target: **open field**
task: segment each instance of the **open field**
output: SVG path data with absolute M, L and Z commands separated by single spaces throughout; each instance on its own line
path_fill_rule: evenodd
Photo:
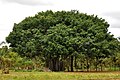
M 120 72 L 10 72 L 10 74 L 0 74 L 0 80 L 120 80 Z

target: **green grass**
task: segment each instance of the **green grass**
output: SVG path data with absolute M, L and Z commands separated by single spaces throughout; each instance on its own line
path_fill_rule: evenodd
M 0 74 L 0 80 L 120 80 L 120 72 L 98 72 L 100 73 L 96 72 L 12 72 L 11 70 L 10 74 Z

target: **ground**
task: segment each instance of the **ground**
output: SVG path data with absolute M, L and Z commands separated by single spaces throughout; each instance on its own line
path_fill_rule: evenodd
M 0 80 L 120 80 L 120 71 L 112 72 L 16 72 L 10 71 L 10 74 L 0 74 Z

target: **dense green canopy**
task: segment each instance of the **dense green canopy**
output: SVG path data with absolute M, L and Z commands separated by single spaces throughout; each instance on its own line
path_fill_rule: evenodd
M 71 62 L 71 70 L 72 72 L 73 62 L 73 58 L 79 55 L 80 54 L 84 54 L 88 60 L 88 57 L 92 59 L 97 58 L 95 59 L 99 59 L 105 57 L 109 57 L 109 56 L 114 54 L 114 50 L 115 52 L 118 48 L 118 43 L 117 39 L 113 38 L 113 35 L 110 35 L 110 33 L 108 31 L 109 24 L 103 19 L 98 17 L 94 15 L 89 15 L 81 13 L 77 12 L 79 11 L 71 10 L 73 11 L 60 11 L 54 12 L 52 11 L 40 12 L 34 16 L 25 18 L 24 20 L 17 24 L 14 24 L 13 30 L 6 39 L 7 42 L 10 43 L 10 47 L 12 47 L 14 51 L 18 52 L 20 55 L 29 57 L 30 58 L 34 57 L 38 55 L 42 55 L 47 63 L 50 62 L 54 65 L 59 65 L 56 63 L 60 63 L 62 66 L 63 68 L 63 62 L 68 58 L 70 58 Z M 51 68 L 52 67 L 50 64 L 46 64 L 46 66 Z M 58 68 L 52 68 L 52 70 L 58 70 Z M 59 70 L 63 70 L 61 67 Z

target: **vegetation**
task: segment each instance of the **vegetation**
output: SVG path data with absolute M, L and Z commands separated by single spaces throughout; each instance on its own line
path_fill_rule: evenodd
M 76 73 L 68 72 L 70 73 L 64 72 L 58 72 L 60 73 L 56 72 L 11 72 L 11 74 L 6 74 L 8 75 L 4 74 L 0 74 L 0 80 L 120 80 L 120 73 L 118 72 L 112 72 L 106 73 L 108 72 L 95 73 L 91 72 L 93 73 L 89 72 L 91 73 L 87 72 L 89 73 Z
M 6 47 L 8 46 L 5 46 L 1 48 L 0 51 L 0 69 L 3 71 L 1 72 L 6 74 L 9 73 L 9 68 L 10 70 L 19 71 L 42 71 L 43 67 L 43 65 L 44 63 L 40 61 L 39 57 L 35 57 L 34 59 L 29 59 L 25 57 L 21 57 L 17 54 L 19 53 L 13 52 L 12 53 L 11 48 L 9 49 Z
M 15 22 L 13 29 L 13 30 L 6 39 L 7 42 L 10 43 L 10 49 L 4 48 L 4 46 L 1 50 L 2 52 L 0 53 L 1 57 L 1 62 L 3 65 L 2 67 L 6 68 L 7 67 L 19 70 L 40 70 L 44 71 L 44 67 L 46 71 L 47 68 L 49 72 L 50 71 L 97 71 L 116 70 L 120 70 L 120 53 L 119 48 L 120 50 L 120 44 L 118 40 L 112 35 L 108 32 L 108 29 L 109 25 L 105 20 L 94 15 L 89 15 L 81 13 L 77 12 L 79 11 L 71 10 L 73 11 L 60 11 L 54 12 L 52 11 L 40 12 L 34 16 L 25 18 L 24 20 L 17 24 Z

